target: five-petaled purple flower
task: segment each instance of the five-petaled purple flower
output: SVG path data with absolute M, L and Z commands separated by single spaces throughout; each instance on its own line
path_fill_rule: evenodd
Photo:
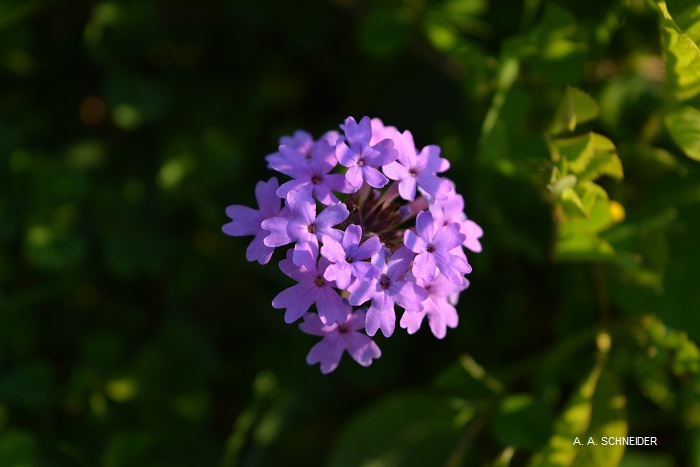
M 427 316 L 430 328 L 434 336 L 439 339 L 445 338 L 447 327 L 454 328 L 458 325 L 458 315 L 451 297 L 458 295 L 463 290 L 467 288 L 469 284 L 465 278 L 462 285 L 458 286 L 449 281 L 444 275 L 438 274 L 430 283 L 421 279 L 417 280 L 418 285 L 424 288 L 429 294 L 423 304 L 423 309 L 420 311 L 405 311 L 402 316 L 400 322 L 400 327 L 406 329 L 409 334 L 413 334 L 417 332 L 421 325 L 423 319 Z
M 343 132 L 329 131 L 316 140 L 302 129 L 281 138 L 278 150 L 266 157 L 269 168 L 290 178 L 280 185 L 275 177 L 256 186 L 257 209 L 233 204 L 225 212 L 233 220 L 222 227 L 224 233 L 235 236 L 254 235 L 246 254 L 247 260 L 268 263 L 276 247 L 290 246 L 278 267 L 297 283 L 278 293 L 272 301 L 273 308 L 285 309 L 284 321 L 291 324 L 303 317 L 300 330 L 323 338 L 312 347 L 306 359 L 309 364 L 320 363 L 322 373 L 334 371 L 346 350 L 360 365 L 367 366 L 382 354 L 372 338 L 380 329 L 385 337 L 392 336 L 396 325 L 396 305 L 404 309 L 399 325 L 411 334 L 417 332 L 426 317 L 433 335 L 442 339 L 458 322 L 456 306 L 459 294 L 470 285 L 464 275 L 472 272 L 464 248 L 474 252 L 481 252 L 482 229 L 464 213 L 464 200 L 450 180 L 436 175 L 449 169 L 449 162 L 441 157 L 438 146 L 426 146 L 419 153 L 409 131 L 402 132 L 378 119 L 348 117 L 340 127 Z
M 344 142 L 338 142 L 336 148 L 336 156 L 341 165 L 349 168 L 345 175 L 349 184 L 358 189 L 366 182 L 370 187 L 381 188 L 388 183 L 387 177 L 379 171 L 376 167 L 386 165 L 395 160 L 398 155 L 397 151 L 393 148 L 394 142 L 389 139 L 385 139 L 370 147 L 370 142 L 372 138 L 372 126 L 369 117 L 364 117 L 358 124 L 353 117 L 348 117 L 343 128 L 349 145 Z
M 302 331 L 308 334 L 324 337 L 323 339 L 311 348 L 306 360 L 309 365 L 320 363 L 321 372 L 326 374 L 332 371 L 337 367 L 344 351 L 348 352 L 353 359 L 362 366 L 369 366 L 373 359 L 381 357 L 381 351 L 374 341 L 359 331 L 364 328 L 366 311 L 362 309 L 353 312 L 353 307 L 345 302 L 344 307 L 346 315 L 343 321 L 330 325 L 325 325 L 316 314 L 308 313 L 304 314 L 304 320 L 299 326 Z
M 289 324 L 299 319 L 315 302 L 320 320 L 325 324 L 330 324 L 344 320 L 344 312 L 341 299 L 336 291 L 332 282 L 326 280 L 323 276 L 326 268 L 329 263 L 325 258 L 321 258 L 317 267 L 317 248 L 312 244 L 307 244 L 305 248 L 300 250 L 298 255 L 301 264 L 297 266 L 291 259 L 291 250 L 288 250 L 287 258 L 281 261 L 279 265 L 283 273 L 296 280 L 297 284 L 281 292 L 273 299 L 272 304 L 274 308 L 286 308 L 284 319 Z
M 432 282 L 437 269 L 456 285 L 461 285 L 463 281 L 463 275 L 471 272 L 471 266 L 461 257 L 450 252 L 462 243 L 465 236 L 460 233 L 460 226 L 456 223 L 447 224 L 436 229 L 432 214 L 427 211 L 421 211 L 416 218 L 416 228 L 417 234 L 410 230 L 406 230 L 404 236 L 404 242 L 407 248 L 417 254 L 414 260 L 412 269 L 414 276 Z
M 294 262 L 298 265 L 302 264 L 298 258 L 298 252 L 308 243 L 318 247 L 318 241 L 325 235 L 339 240 L 343 235 L 341 231 L 332 227 L 347 219 L 349 213 L 345 205 L 339 203 L 325 209 L 317 217 L 316 212 L 316 205 L 308 193 L 296 191 L 288 193 L 287 204 L 291 213 L 291 217 L 279 216 L 264 220 L 261 224 L 262 228 L 270 232 L 268 236 L 264 238 L 264 244 L 269 247 L 276 247 L 295 242 Z
M 466 248 L 476 253 L 481 252 L 482 248 L 481 244 L 479 240 L 483 235 L 483 231 L 481 227 L 473 221 L 468 219 L 464 211 L 464 200 L 462 196 L 452 190 L 446 198 L 442 200 L 437 200 L 429 206 L 430 211 L 433 215 L 436 225 L 445 225 L 455 222 L 460 225 L 460 233 L 466 236 L 462 244 Z
M 387 263 L 386 259 L 387 251 L 382 248 L 372 259 L 373 264 L 377 267 L 377 275 L 369 280 L 357 280 L 347 289 L 350 293 L 349 301 L 351 305 L 359 306 L 371 299 L 371 305 L 368 311 L 366 327 L 368 335 L 373 336 L 379 328 L 386 337 L 392 336 L 395 326 L 395 304 L 412 311 L 419 311 L 423 308 L 422 301 L 426 299 L 428 295 L 427 291 L 405 276 L 413 256 L 412 252 L 406 248 L 399 248 L 391 257 Z
M 349 225 L 342 238 L 341 244 L 329 236 L 324 236 L 321 254 L 327 259 L 332 262 L 325 271 L 324 276 L 327 280 L 334 280 L 339 289 L 347 289 L 353 277 L 364 280 L 374 277 L 378 271 L 376 266 L 363 260 L 370 258 L 380 250 L 381 244 L 377 236 L 373 236 L 360 245 L 360 241 L 362 237 L 362 227 L 355 225 Z
M 294 178 L 281 185 L 277 191 L 278 197 L 285 198 L 291 191 L 308 190 L 324 205 L 336 204 L 340 201 L 332 192 L 350 193 L 357 190 L 347 183 L 343 174 L 332 174 L 328 173 L 336 166 L 335 148 L 322 139 L 313 148 L 311 156 L 308 160 L 297 152 L 284 145 L 280 147 L 280 152 L 287 155 L 286 163 L 280 171 Z M 276 163 L 271 163 L 274 168 Z
M 251 261 L 257 261 L 261 264 L 268 263 L 274 251 L 274 247 L 265 244 L 264 239 L 269 233 L 260 226 L 262 222 L 267 219 L 278 216 L 283 212 L 281 201 L 276 195 L 278 187 L 278 180 L 273 176 L 266 182 L 258 182 L 255 189 L 255 195 L 259 206 L 259 210 L 240 205 L 231 205 L 226 208 L 226 214 L 233 220 L 222 227 L 224 233 L 231 236 L 243 236 L 254 235 L 255 237 L 248 247 L 246 253 L 246 260 Z
M 399 181 L 399 193 L 405 199 L 411 201 L 415 198 L 417 186 L 433 197 L 438 199 L 446 197 L 451 187 L 448 180 L 439 177 L 435 174 L 449 170 L 450 164 L 446 159 L 439 157 L 440 147 L 433 145 L 426 146 L 417 155 L 412 134 L 408 130 L 398 136 L 398 159 L 382 168 L 385 175 L 390 179 Z

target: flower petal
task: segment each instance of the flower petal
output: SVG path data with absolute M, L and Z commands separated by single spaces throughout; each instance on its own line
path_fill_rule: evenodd
M 263 265 L 268 263 L 275 249 L 264 244 L 264 238 L 268 235 L 267 232 L 258 234 L 248 246 L 246 252 L 246 259 L 251 262 L 256 260 L 259 264 Z
M 313 303 L 315 299 L 313 288 L 314 284 L 305 284 L 299 283 L 279 293 L 272 301 L 272 306 L 277 309 L 286 308 L 284 319 L 288 325 L 300 318 L 310 307 Z
M 360 167 L 354 165 L 349 167 L 349 168 L 345 175 L 346 181 L 352 186 L 356 188 L 361 188 L 363 181 L 363 173 Z
M 380 171 L 373 167 L 366 165 L 361 168 L 364 180 L 371 186 L 375 188 L 382 188 L 388 183 L 388 179 Z
M 367 313 L 366 322 L 366 334 L 373 337 L 380 328 L 385 337 L 389 337 L 394 333 L 396 317 L 394 309 L 394 301 L 386 294 L 379 294 L 372 300 L 372 304 Z
M 404 243 L 406 247 L 410 250 L 415 253 L 423 253 L 427 246 L 426 242 L 421 238 L 417 236 L 414 232 L 410 230 L 406 230 L 404 234 Z
M 261 222 L 261 227 L 271 233 L 268 236 L 264 238 L 264 244 L 269 247 L 273 247 L 282 246 L 291 243 L 292 239 L 289 237 L 287 228 L 291 219 L 284 217 L 272 217 Z
M 375 342 L 369 337 L 358 332 L 350 332 L 345 335 L 345 346 L 349 354 L 356 362 L 365 367 L 370 365 L 373 359 L 379 358 L 381 355 L 381 351 Z
M 436 270 L 436 265 L 434 257 L 431 253 L 424 252 L 416 256 L 414 260 L 412 271 L 415 277 L 423 279 L 427 281 L 432 281 L 435 276 Z
M 400 327 L 407 330 L 408 334 L 412 334 L 416 333 L 419 329 L 426 314 L 426 311 L 410 311 L 406 310 L 402 315 L 400 322 Z

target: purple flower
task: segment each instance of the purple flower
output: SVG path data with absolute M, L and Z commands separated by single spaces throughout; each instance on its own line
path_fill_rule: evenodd
M 306 360 L 309 365 L 320 363 L 321 373 L 326 374 L 332 372 L 339 364 L 344 351 L 348 352 L 353 359 L 362 366 L 369 366 L 373 359 L 381 357 L 381 351 L 374 341 L 366 335 L 358 332 L 364 328 L 366 311 L 362 308 L 352 313 L 352 307 L 345 302 L 344 306 L 346 315 L 343 321 L 327 326 L 319 319 L 318 315 L 311 313 L 305 313 L 303 322 L 299 326 L 302 331 L 312 335 L 323 336 L 322 340 L 313 346 L 307 356 Z
M 371 118 L 371 124 L 372 136 L 369 144 L 372 146 L 386 139 L 390 139 L 395 142 L 396 138 L 400 135 L 400 133 L 395 126 L 385 126 L 381 119 L 377 118 Z M 396 145 L 394 142 L 394 147 Z
M 284 145 L 298 150 L 302 154 L 308 154 L 310 158 L 312 148 L 314 144 L 313 138 L 311 134 L 303 130 L 298 130 L 294 132 L 293 136 L 282 136 L 279 141 L 280 145 Z
M 312 137 L 308 132 L 301 130 L 297 130 L 293 136 L 284 136 L 280 138 L 280 146 L 278 152 L 272 153 L 265 157 L 269 168 L 291 176 L 290 171 L 303 165 L 305 163 L 310 163 L 314 157 L 314 150 L 317 144 L 322 141 L 334 148 L 338 141 L 342 141 L 342 138 L 337 131 L 330 131 L 324 134 L 318 141 L 314 141 Z
M 291 213 L 291 217 L 278 216 L 264 220 L 261 224 L 262 228 L 271 233 L 264 240 L 264 244 L 269 247 L 276 247 L 296 242 L 294 260 L 296 265 L 301 265 L 297 257 L 297 252 L 306 242 L 318 246 L 318 242 L 324 234 L 339 241 L 342 237 L 342 232 L 332 227 L 340 223 L 348 217 L 349 212 L 344 204 L 337 204 L 326 208 L 316 217 L 316 205 L 308 191 L 288 192 L 287 203 Z
M 261 223 L 267 218 L 279 216 L 282 212 L 281 201 L 275 193 L 278 188 L 278 181 L 274 176 L 266 182 L 258 182 L 255 189 L 255 194 L 259 210 L 240 205 L 231 205 L 226 208 L 226 215 L 233 220 L 222 227 L 224 233 L 231 236 L 241 236 L 254 235 L 255 237 L 248 247 L 246 253 L 247 261 L 257 261 L 261 264 L 268 263 L 275 248 L 264 243 L 264 239 L 269 233 L 261 227 Z
M 284 319 L 286 323 L 292 323 L 298 319 L 315 303 L 321 321 L 325 324 L 331 324 L 335 322 L 341 322 L 345 320 L 345 313 L 342 300 L 334 288 L 335 284 L 322 278 L 329 261 L 321 258 L 317 267 L 316 261 L 318 254 L 318 248 L 310 243 L 304 248 L 299 250 L 297 255 L 301 264 L 297 266 L 292 260 L 292 251 L 288 249 L 287 258 L 279 263 L 280 269 L 288 276 L 296 280 L 297 284 L 279 293 L 272 301 L 272 306 L 277 309 L 286 308 Z
M 275 247 L 288 246 L 285 259 L 279 262 L 280 270 L 297 282 L 274 297 L 272 307 L 285 310 L 284 321 L 291 323 L 303 318 L 300 330 L 323 338 L 308 351 L 308 364 L 320 363 L 322 373 L 329 373 L 337 367 L 345 350 L 361 365 L 367 366 L 382 354 L 371 338 L 380 330 L 387 338 L 393 334 L 396 324 L 396 305 L 404 309 L 399 325 L 411 334 L 416 333 L 426 318 L 433 334 L 440 339 L 460 321 L 455 307 L 461 292 L 470 285 L 463 275 L 472 271 L 463 248 L 480 252 L 483 230 L 464 213 L 464 200 L 450 180 L 437 176 L 449 168 L 449 162 L 441 157 L 438 146 L 426 146 L 419 152 L 409 131 L 401 132 L 376 118 L 363 117 L 358 123 L 350 116 L 339 127 L 344 132 L 330 131 L 314 141 L 311 134 L 301 130 L 280 139 L 278 151 L 267 156 L 268 167 L 291 178 L 280 186 L 275 177 L 256 186 L 257 209 L 237 205 L 229 206 L 226 211 L 232 221 L 221 228 L 228 235 L 255 235 L 246 253 L 248 260 L 268 263 Z
M 375 188 L 381 188 L 389 181 L 376 167 L 385 165 L 395 160 L 398 154 L 393 147 L 393 140 L 385 139 L 370 147 L 370 142 L 372 138 L 372 126 L 369 117 L 362 118 L 358 125 L 352 116 L 347 118 L 343 127 L 347 142 L 339 142 L 336 146 L 336 156 L 341 165 L 349 168 L 345 175 L 349 184 L 358 189 L 362 186 L 363 181 Z
M 368 336 L 373 336 L 380 328 L 385 336 L 389 337 L 393 334 L 396 319 L 394 306 L 396 304 L 408 310 L 418 311 L 422 309 L 422 301 L 427 298 L 428 293 L 413 281 L 405 279 L 404 275 L 409 268 L 413 253 L 409 250 L 403 247 L 397 250 L 386 263 L 387 250 L 383 249 L 373 256 L 372 263 L 378 268 L 379 272 L 375 277 L 369 280 L 356 279 L 347 290 L 350 292 L 349 303 L 355 306 L 359 306 L 371 299 L 371 305 L 367 313 L 366 328 Z
M 462 244 L 463 246 L 476 253 L 481 252 L 482 248 L 479 240 L 483 235 L 483 231 L 481 227 L 473 221 L 468 219 L 464 211 L 464 200 L 462 196 L 457 193 L 453 189 L 445 199 L 441 200 L 436 200 L 429 208 L 433 216 L 436 225 L 445 225 L 455 222 L 460 225 L 460 231 L 466 237 Z
M 397 138 L 398 159 L 383 167 L 384 174 L 390 179 L 399 181 L 399 192 L 402 198 L 411 201 L 415 198 L 417 186 L 435 198 L 443 198 L 451 188 L 449 182 L 445 179 L 439 177 L 435 174 L 443 172 L 449 168 L 449 162 L 445 159 L 439 157 L 440 147 L 433 145 L 426 146 L 417 155 L 411 131 L 406 131 Z
M 327 205 L 339 203 L 339 199 L 334 195 L 332 190 L 344 193 L 349 193 L 356 190 L 347 183 L 343 174 L 332 174 L 328 173 L 337 165 L 334 147 L 330 146 L 326 140 L 320 140 L 313 148 L 312 156 L 309 162 L 290 156 L 291 162 L 284 172 L 294 179 L 281 185 L 277 191 L 277 195 L 284 198 L 292 191 L 306 190 L 312 192 L 321 203 Z M 281 145 L 280 150 L 286 152 L 286 147 Z
M 322 238 L 321 254 L 331 262 L 324 275 L 327 280 L 334 280 L 339 289 L 347 289 L 353 276 L 363 280 L 374 278 L 379 271 L 372 263 L 361 261 L 370 258 L 380 250 L 381 244 L 378 237 L 374 236 L 368 239 L 361 245 L 359 244 L 362 237 L 362 227 L 355 225 L 349 225 L 346 230 L 340 243 L 327 235 Z
M 458 315 L 453 303 L 451 303 L 450 299 L 468 287 L 469 283 L 465 278 L 462 285 L 458 286 L 447 280 L 445 276 L 441 274 L 437 274 L 432 282 L 427 282 L 421 279 L 416 280 L 418 284 L 428 291 L 429 295 L 427 299 L 423 302 L 423 309 L 420 311 L 405 311 L 402 316 L 400 322 L 401 327 L 407 329 L 409 334 L 413 334 L 417 332 L 421 325 L 424 318 L 427 316 L 430 329 L 436 338 L 441 339 L 445 337 L 447 327 L 454 328 L 458 325 Z
M 307 161 L 311 159 L 312 151 L 315 143 L 312 137 L 308 132 L 301 130 L 296 130 L 293 136 L 282 136 L 279 141 L 280 145 L 279 151 L 268 155 L 265 158 L 268 164 L 268 168 L 284 173 L 292 166 L 298 163 L 298 161 Z
M 424 211 L 417 214 L 416 225 L 417 234 L 410 230 L 406 230 L 404 236 L 404 245 L 417 255 L 414 261 L 412 271 L 416 277 L 431 282 L 435 276 L 437 267 L 453 284 L 460 285 L 464 282 L 463 274 L 471 272 L 471 267 L 465 259 L 450 252 L 464 241 L 464 235 L 460 233 L 460 226 L 456 222 L 441 227 L 437 230 L 431 213 Z

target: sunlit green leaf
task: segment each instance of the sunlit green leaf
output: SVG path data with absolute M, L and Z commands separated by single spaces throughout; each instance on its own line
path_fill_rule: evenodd
M 586 443 L 591 436 L 596 444 L 579 448 L 576 465 L 584 465 L 614 467 L 618 465 L 625 451 L 625 446 L 611 443 L 608 438 L 627 437 L 626 398 L 617 377 L 612 372 L 604 370 L 598 380 L 592 402 L 591 422 L 586 433 Z M 602 437 L 606 437 L 607 445 L 603 444 Z
M 562 190 L 560 197 L 560 202 L 565 215 L 569 218 L 586 217 L 587 213 L 586 209 L 578 193 L 572 188 L 566 188 Z
M 593 398 L 596 386 L 601 375 L 602 365 L 599 363 L 594 367 L 585 380 L 569 400 L 563 411 L 555 423 L 554 432 L 547 445 L 532 458 L 530 466 L 535 467 L 572 466 L 582 446 L 574 444 L 576 438 L 584 438 L 590 425 L 593 408 Z
M 615 252 L 611 245 L 603 239 L 593 234 L 582 233 L 582 234 L 568 236 L 559 239 L 556 244 L 555 259 L 559 261 L 597 261 L 612 260 L 615 256 Z
M 674 140 L 681 148 L 688 157 L 700 161 L 700 110 L 689 106 L 685 106 L 681 108 L 668 113 L 665 118 L 665 123 L 667 128 Z M 700 61 L 698 65 L 700 68 Z
M 593 158 L 590 160 L 588 165 L 585 170 L 578 174 L 579 179 L 583 181 L 590 180 L 594 180 L 603 175 L 606 175 L 619 180 L 623 178 L 623 171 L 622 164 L 618 156 L 614 151 L 614 146 L 612 152 L 598 151 L 596 146 Z
M 514 447 L 507 447 L 499 454 L 492 464 L 492 467 L 509 467 L 512 459 L 516 451 Z
M 596 203 L 600 200 L 608 200 L 608 196 L 604 189 L 595 183 L 588 181 L 583 181 L 576 185 L 575 191 L 579 198 L 583 207 L 584 213 L 586 217 L 590 217 L 591 214 Z
M 700 92 L 700 51 L 697 44 L 687 35 L 680 33 L 670 26 L 662 26 L 661 33 L 663 39 L 669 88 L 678 101 L 685 101 L 699 94 Z
M 575 173 L 579 173 L 584 171 L 595 154 L 593 137 L 591 132 L 583 135 L 570 138 L 555 139 L 551 144 L 553 158 L 555 162 L 561 159 L 566 159 L 568 169 Z
M 666 6 L 670 15 L 679 28 L 685 32 L 696 44 L 700 42 L 700 4 L 695 0 L 666 0 Z
M 597 118 L 599 113 L 599 107 L 595 100 L 590 96 L 584 92 L 571 86 L 567 86 L 566 90 L 559 104 L 559 106 L 549 130 L 550 134 L 555 135 L 559 134 L 566 130 L 573 132 L 578 125 Z

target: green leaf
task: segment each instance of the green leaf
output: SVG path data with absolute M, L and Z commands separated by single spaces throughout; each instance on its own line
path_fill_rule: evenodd
M 669 13 L 678 27 L 682 30 L 697 44 L 700 40 L 700 4 L 695 0 L 667 0 L 666 5 Z
M 561 206 L 566 217 L 569 218 L 586 217 L 587 215 L 586 209 L 578 193 L 572 188 L 565 188 L 561 193 L 559 200 Z
M 617 154 L 614 144 L 608 138 L 592 132 L 593 146 L 593 156 L 584 170 L 578 173 L 580 180 L 594 180 L 603 175 L 608 175 L 620 181 L 623 177 L 623 171 L 622 164 Z
M 671 135 L 674 140 L 689 158 L 700 161 L 700 110 L 689 106 L 685 106 L 681 108 L 668 113 L 665 118 L 665 124 Z
M 611 245 L 603 239 L 593 234 L 580 234 L 582 235 L 569 236 L 561 239 L 557 242 L 554 256 L 556 261 L 603 261 L 615 259 L 615 252 Z
M 515 394 L 501 400 L 491 419 L 490 429 L 498 441 L 505 446 L 509 446 L 536 449 L 546 442 L 551 431 L 552 417 L 548 407 L 530 394 Z
M 602 369 L 602 364 L 598 363 L 589 374 L 586 379 L 572 396 L 559 418 L 555 423 L 554 432 L 547 445 L 531 459 L 530 467 L 572 466 L 581 447 L 573 444 L 576 437 L 584 437 L 591 422 L 593 401 L 596 385 L 600 377 Z
M 597 200 L 608 200 L 608 196 L 604 189 L 595 183 L 589 181 L 580 182 L 576 187 L 575 191 L 582 203 L 585 216 L 589 218 L 595 205 Z
M 509 467 L 512 459 L 515 454 L 515 448 L 511 447 L 507 447 L 502 451 L 492 463 L 492 467 Z
M 553 160 L 556 162 L 564 158 L 567 162 L 567 169 L 577 174 L 584 171 L 595 154 L 592 133 L 590 133 L 570 138 L 564 138 L 553 140 L 550 149 L 552 152 Z
M 666 61 L 666 68 L 668 76 L 667 82 L 671 92 L 680 102 L 690 99 L 700 93 L 700 51 L 697 45 L 688 35 L 678 32 L 673 26 L 672 22 L 667 20 L 661 30 Z
M 555 246 L 555 259 L 561 261 L 571 261 L 610 260 L 615 258 L 615 251 L 607 241 L 597 236 L 612 224 L 609 201 L 606 193 L 601 187 L 590 181 L 579 182 L 573 192 L 572 199 L 576 199 L 577 207 L 562 203 L 564 218 L 560 224 L 558 240 Z
M 619 382 L 612 372 L 603 370 L 597 384 L 592 402 L 592 412 L 590 425 L 586 433 L 587 438 L 592 437 L 596 444 L 577 447 L 579 452 L 576 461 L 576 465 L 584 465 L 613 467 L 619 464 L 625 451 L 625 445 L 602 445 L 601 437 L 627 437 L 626 399 Z
M 550 134 L 555 135 L 559 134 L 566 130 L 573 132 L 577 125 L 597 118 L 599 114 L 599 107 L 595 100 L 590 96 L 584 92 L 568 85 L 559 105 L 557 112 L 549 130 Z
M 393 394 L 356 416 L 341 432 L 332 450 L 328 464 L 332 467 L 351 467 L 369 465 L 421 467 L 428 465 L 444 465 L 461 435 L 460 431 L 453 423 L 456 412 L 451 406 L 449 398 L 415 393 L 413 394 Z

